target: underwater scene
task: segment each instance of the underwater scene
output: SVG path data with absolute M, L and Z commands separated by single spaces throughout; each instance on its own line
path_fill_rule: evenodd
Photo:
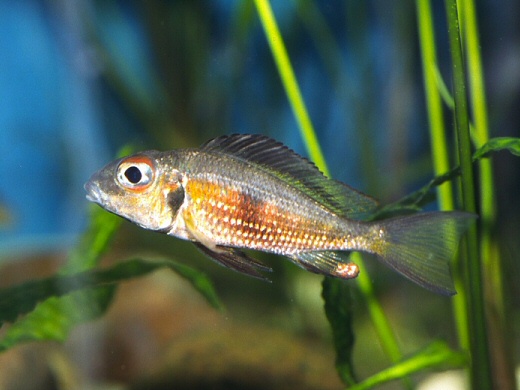
M 248 1 L 28 1 L 0 1 L 0 137 L 0 389 L 471 389 L 520 389 L 520 262 L 520 138 L 518 105 L 520 101 L 520 5 L 513 0 L 367 1 L 338 0 Z

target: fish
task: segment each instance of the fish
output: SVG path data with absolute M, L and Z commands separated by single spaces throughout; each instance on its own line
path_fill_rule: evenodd
M 281 143 L 264 135 L 246 134 L 221 135 L 198 147 L 165 151 L 149 150 L 115 160 L 93 174 L 85 186 L 87 199 L 143 228 L 193 242 L 201 252 L 222 265 L 253 277 L 269 280 L 263 273 L 272 272 L 270 268 L 243 250 L 256 250 L 284 256 L 302 268 L 314 273 L 342 279 L 353 279 L 359 275 L 359 266 L 349 260 L 348 254 L 353 251 L 374 254 L 383 263 L 417 284 L 436 293 L 449 296 L 456 294 L 448 264 L 454 256 L 461 236 L 475 219 L 476 215 L 461 211 L 440 211 L 424 212 L 378 220 L 369 220 L 379 206 L 375 199 L 341 182 L 327 177 L 310 161 Z

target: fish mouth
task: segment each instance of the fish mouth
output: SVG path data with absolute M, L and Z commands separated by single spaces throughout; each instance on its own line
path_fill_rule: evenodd
M 102 198 L 101 193 L 99 187 L 96 183 L 91 180 L 89 180 L 89 181 L 85 183 L 84 188 L 87 192 L 86 199 L 92 202 L 100 204 Z

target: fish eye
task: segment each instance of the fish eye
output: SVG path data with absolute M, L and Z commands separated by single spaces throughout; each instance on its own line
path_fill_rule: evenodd
M 139 190 L 147 188 L 152 183 L 154 175 L 152 162 L 146 158 L 140 157 L 130 158 L 121 162 L 117 170 L 117 179 L 120 185 L 126 188 L 131 189 Z
M 133 184 L 138 184 L 142 178 L 142 174 L 139 168 L 135 166 L 131 166 L 125 170 L 124 174 L 128 181 L 132 183 Z

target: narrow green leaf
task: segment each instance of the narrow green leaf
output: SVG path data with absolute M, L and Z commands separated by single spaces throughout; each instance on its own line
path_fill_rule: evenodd
M 255 0 L 255 4 L 275 61 L 278 70 L 288 98 L 299 126 L 302 137 L 312 161 L 328 176 L 328 171 L 325 159 L 304 102 L 281 35 L 268 0 Z M 378 313 L 378 318 L 386 317 L 373 292 L 372 283 L 368 272 L 362 272 L 356 279 L 361 287 L 362 294 L 370 307 L 370 313 Z M 387 321 L 378 321 L 373 317 L 373 323 L 386 351 L 396 351 L 397 341 Z M 332 306 L 336 304 L 334 299 L 330 300 L 324 295 L 326 303 Z M 363 268 L 363 258 L 358 255 L 357 264 Z M 342 326 L 337 324 L 336 331 L 341 332 Z M 347 329 L 350 325 L 346 324 L 343 328 Z M 337 361 L 343 361 L 342 356 Z M 394 359 L 395 355 L 389 358 Z M 397 350 L 397 355 L 401 353 Z
M 115 290 L 115 286 L 86 290 L 82 280 L 69 275 L 90 269 L 97 265 L 102 255 L 108 248 L 109 243 L 120 223 L 121 219 L 97 207 L 92 207 L 89 227 L 77 246 L 71 253 L 67 262 L 60 270 L 56 276 L 39 281 L 28 282 L 21 285 L 0 291 L 0 325 L 7 321 L 13 321 L 21 315 L 27 314 L 9 328 L 0 342 L 0 352 L 23 341 L 50 340 L 64 340 L 74 326 L 101 316 L 108 307 Z M 62 296 L 68 292 L 74 292 L 68 295 Z
M 71 330 L 76 326 L 80 324 L 97 318 L 103 314 L 107 309 L 115 292 L 115 286 L 110 286 L 102 288 L 78 291 L 62 297 L 53 297 L 48 299 L 37 306 L 36 310 L 31 312 L 21 320 L 12 325 L 6 332 L 3 338 L 0 342 L 0 351 L 3 351 L 22 342 L 48 340 L 62 341 L 66 339 Z
M 63 274 L 79 272 L 95 267 L 99 262 L 102 256 L 108 249 L 112 238 L 123 220 L 122 218 L 107 212 L 97 205 L 91 204 L 90 206 L 89 225 L 86 231 L 82 236 L 79 242 L 69 255 L 67 263 L 58 271 Z M 118 156 L 123 156 L 132 152 L 132 147 L 126 146 L 119 151 Z
M 493 388 L 492 373 L 489 351 L 490 351 L 488 326 L 486 319 L 486 306 L 484 298 L 484 289 L 483 276 L 477 227 L 474 223 L 469 227 L 459 251 L 462 257 L 465 280 L 467 318 L 469 349 L 471 356 L 470 376 L 472 389 L 486 389 Z M 464 63 L 465 59 L 461 44 L 460 25 L 457 0 L 445 0 L 445 5 L 448 24 L 448 34 L 452 63 L 452 73 L 454 92 L 455 110 L 454 114 L 457 139 L 458 160 L 461 167 L 460 187 L 461 191 L 462 210 L 472 213 L 477 213 L 476 190 L 472 157 L 467 96 L 467 76 Z
M 437 65 L 438 64 L 432 64 L 432 69 L 435 76 L 435 80 L 437 88 L 444 102 L 449 108 L 453 110 L 455 105 L 454 99 L 445 83 L 441 73 Z
M 302 137 L 311 158 L 314 163 L 326 174 L 328 174 L 326 163 L 303 98 L 290 61 L 286 48 L 271 7 L 268 0 L 255 0 L 255 4 L 267 39 L 271 49 L 282 83 L 284 87 L 295 118 L 297 120 Z
M 436 369 L 440 370 L 450 368 L 464 367 L 467 363 L 467 357 L 465 353 L 451 350 L 447 344 L 441 341 L 438 341 L 431 344 L 423 350 L 413 356 L 378 373 L 366 379 L 360 383 L 348 388 L 351 390 L 362 390 L 369 389 L 387 382 L 403 378 L 417 372 L 427 369 Z
M 354 334 L 352 328 L 352 307 L 351 288 L 348 283 L 342 280 L 329 278 L 324 278 L 322 285 L 323 286 L 322 295 L 325 303 L 324 306 L 326 315 L 332 330 L 336 355 L 336 368 L 341 379 L 345 385 L 352 385 L 356 382 L 353 370 L 352 359 L 352 351 L 354 344 Z
M 164 264 L 182 277 L 190 282 L 193 287 L 203 296 L 212 307 L 218 310 L 223 310 L 224 308 L 220 301 L 211 281 L 206 275 L 192 268 L 182 264 L 174 263 L 169 261 Z
M 379 219 L 393 215 L 419 211 L 423 207 L 435 199 L 432 190 L 445 182 L 460 176 L 460 167 L 457 166 L 448 172 L 437 176 L 421 188 L 409 194 L 397 201 L 383 207 L 374 215 L 374 219 Z M 472 159 L 474 163 L 483 158 L 489 157 L 490 154 L 504 150 L 507 150 L 516 156 L 520 156 L 520 138 L 504 137 L 498 137 L 492 139 L 476 151 L 473 155 Z
M 38 303 L 52 297 L 58 297 L 69 294 L 78 290 L 89 290 L 105 286 L 111 286 L 125 280 L 145 275 L 158 269 L 166 267 L 172 270 L 190 282 L 206 299 L 214 308 L 220 309 L 221 305 L 210 281 L 205 275 L 189 267 L 166 260 L 158 262 L 154 262 L 138 259 L 123 262 L 105 270 L 87 271 L 70 275 L 56 275 L 45 279 L 30 281 L 17 286 L 0 290 L 0 325 L 6 322 L 13 322 L 21 315 L 26 314 L 37 307 Z M 72 306 L 70 314 L 74 316 L 76 309 L 81 306 Z M 37 314 L 33 316 L 45 318 L 45 313 Z M 98 306 L 104 306 L 103 302 L 97 302 Z M 64 309 L 69 306 L 64 302 Z M 54 311 L 56 304 L 51 305 Z M 37 308 L 41 310 L 42 305 Z M 64 317 L 58 320 L 63 321 Z
M 21 342 L 45 340 L 64 341 L 75 326 L 102 316 L 108 308 L 119 282 L 144 275 L 161 268 L 169 268 L 187 280 L 205 297 L 209 304 L 218 309 L 222 307 L 210 281 L 205 275 L 184 265 L 177 264 L 169 260 L 154 262 L 136 259 L 124 262 L 105 270 L 97 271 L 90 270 L 71 275 L 58 275 L 48 278 L 27 283 L 0 291 L 0 325 L 5 322 L 12 322 L 21 315 L 29 313 L 9 328 L 0 342 L 0 351 L 5 350 Z
M 0 326 L 6 322 L 12 322 L 21 316 L 25 316 L 9 327 L 0 343 L 0 352 L 23 341 L 40 340 L 64 340 L 74 326 L 99 317 L 107 310 L 119 282 L 146 274 L 163 267 L 169 268 L 190 282 L 207 300 L 209 304 L 218 309 L 221 305 L 210 281 L 205 275 L 186 266 L 169 261 L 152 262 L 138 259 L 124 262 L 104 270 L 93 270 L 109 247 L 110 242 L 120 224 L 122 219 L 93 205 L 91 213 L 90 225 L 77 247 L 71 252 L 68 262 L 62 267 L 57 275 L 41 280 L 31 281 L 9 288 L 0 290 Z M 121 154 L 126 154 L 129 150 L 123 150 Z
M 435 195 L 433 191 L 436 187 L 459 176 L 460 174 L 460 167 L 456 167 L 446 173 L 437 176 L 421 188 L 409 194 L 397 201 L 383 207 L 374 215 L 374 219 L 386 218 L 394 215 L 418 211 L 423 207 L 435 199 Z
M 506 137 L 497 137 L 491 139 L 474 153 L 473 158 L 474 162 L 475 161 L 482 158 L 487 157 L 492 153 L 504 150 L 507 150 L 514 155 L 520 156 L 520 138 Z
M 78 272 L 93 268 L 98 264 L 102 256 L 108 249 L 112 238 L 119 227 L 123 219 L 102 209 L 98 206 L 92 204 L 90 210 L 90 224 L 86 231 L 82 236 L 79 242 L 69 255 L 68 260 L 60 270 L 59 273 L 65 274 Z

